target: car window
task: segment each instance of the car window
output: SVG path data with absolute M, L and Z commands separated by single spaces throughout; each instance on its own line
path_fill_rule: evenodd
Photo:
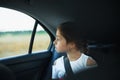
M 28 54 L 28 53 L 30 42 L 31 37 L 35 22 L 35 21 L 36 20 L 31 17 L 25 14 L 15 10 L 4 8 L 0 7 L 0 58 L 12 57 L 17 56 L 24 55 Z M 37 51 L 46 50 L 48 49 L 50 42 L 50 38 L 48 34 L 42 27 L 43 26 L 38 25 L 37 31 L 36 33 L 34 42 L 33 47 L 33 52 Z

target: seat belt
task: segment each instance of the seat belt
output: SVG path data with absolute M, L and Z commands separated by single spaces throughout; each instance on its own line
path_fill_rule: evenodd
M 64 65 L 66 73 L 65 76 L 65 80 L 78 80 L 75 78 L 75 76 L 70 65 L 69 59 L 65 56 L 64 57 Z M 68 79 L 66 79 L 66 78 L 67 78 Z

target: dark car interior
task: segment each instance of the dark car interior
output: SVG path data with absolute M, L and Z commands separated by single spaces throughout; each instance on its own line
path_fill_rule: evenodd
M 3 7 L 13 9 L 24 13 L 32 17 L 36 20 L 32 34 L 31 38 L 30 47 L 29 45 L 28 55 L 26 55 L 10 58 L 0 59 L 0 80 L 51 80 L 52 70 L 52 65 L 53 63 L 56 59 L 65 54 L 58 54 L 55 50 L 53 43 L 55 36 L 56 29 L 59 24 L 66 21 L 74 21 L 79 24 L 80 28 L 79 29 L 82 34 L 81 36 L 86 39 L 89 40 L 89 51 L 88 55 L 92 56 L 96 61 L 98 63 L 98 67 L 83 71 L 75 75 L 80 79 L 78 80 L 119 80 L 120 78 L 119 73 L 120 75 L 120 59 L 119 61 L 120 54 L 119 49 L 120 51 L 119 42 L 119 36 L 120 32 L 119 29 L 120 23 L 119 4 L 117 0 L 47 0 L 0 0 L 0 7 Z M 37 52 L 33 54 L 32 53 L 32 47 L 34 39 L 36 28 L 35 28 L 37 24 L 41 24 L 46 31 L 50 36 L 51 40 L 51 43 L 47 51 Z

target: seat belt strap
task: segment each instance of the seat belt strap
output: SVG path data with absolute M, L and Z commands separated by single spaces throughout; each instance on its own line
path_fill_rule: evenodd
M 66 76 L 67 80 L 77 80 L 75 77 L 73 72 L 68 58 L 64 56 L 64 65 L 66 73 L 67 78 Z

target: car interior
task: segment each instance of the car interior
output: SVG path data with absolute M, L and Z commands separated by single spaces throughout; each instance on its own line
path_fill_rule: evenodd
M 31 17 L 35 20 L 34 28 L 33 28 L 29 45 L 28 52 L 28 53 L 24 55 L 5 58 L 0 58 L 0 80 L 51 80 L 52 70 L 52 66 L 55 60 L 61 56 L 64 56 L 64 53 L 62 54 L 57 53 L 54 46 L 53 42 L 55 39 L 57 26 L 61 23 L 67 21 L 75 21 L 80 27 L 79 29 L 81 33 L 83 33 L 81 36 L 86 39 L 90 41 L 88 45 L 89 51 L 88 55 L 92 56 L 96 61 L 98 65 L 98 67 L 97 67 L 83 71 L 75 75 L 80 79 L 78 80 L 119 80 L 120 78 L 119 73 L 120 75 L 120 59 L 119 61 L 120 54 L 119 49 L 120 51 L 119 42 L 119 36 L 120 32 L 119 30 L 120 22 L 119 24 L 120 18 L 119 9 L 119 5 L 118 1 L 114 0 L 62 0 L 12 0 L 0 0 L 0 7 L 5 8 L 6 8 L 18 11 L 30 16 Z M 38 24 L 42 25 L 42 28 L 48 33 L 50 37 L 50 41 L 51 41 L 47 50 L 32 52 L 34 39 L 35 38 L 36 28 Z M 4 47 L 3 46 L 2 47 L 0 42 L 0 48 Z M 4 18 L 0 18 L 3 19 L 4 21 Z M 0 27 L 2 30 L 1 26 Z

